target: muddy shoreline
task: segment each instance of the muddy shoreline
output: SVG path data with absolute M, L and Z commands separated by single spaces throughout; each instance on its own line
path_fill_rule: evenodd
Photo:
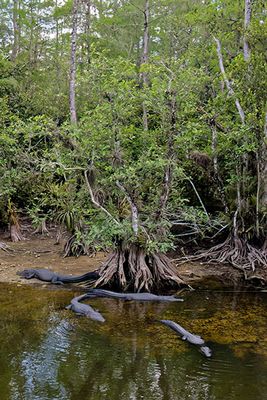
M 15 243 L 10 242 L 7 236 L 1 235 L 0 240 L 8 245 L 10 250 L 6 251 L 0 249 L 0 282 L 26 284 L 44 284 L 37 280 L 26 280 L 19 277 L 16 272 L 29 268 L 46 268 L 62 274 L 73 275 L 79 275 L 97 269 L 104 261 L 109 253 L 100 252 L 90 258 L 89 256 L 71 257 L 63 258 L 63 240 L 61 245 L 55 245 L 55 238 L 52 236 L 30 235 L 23 241 Z M 230 266 L 226 265 L 221 265 L 205 264 L 197 262 L 184 262 L 186 263 L 176 266 L 178 274 L 184 281 L 195 289 L 230 288 L 235 288 L 243 285 L 244 281 L 242 272 L 234 269 Z

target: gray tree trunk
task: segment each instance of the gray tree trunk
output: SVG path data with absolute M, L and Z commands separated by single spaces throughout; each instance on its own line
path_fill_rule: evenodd
M 262 165 L 262 175 L 261 179 L 262 183 L 262 189 L 261 204 L 262 208 L 266 209 L 267 211 L 267 112 L 266 110 L 265 116 L 264 129 L 263 146 Z
M 149 19 L 149 0 L 145 0 L 144 18 L 144 22 L 143 43 L 143 48 L 142 61 L 141 66 L 146 64 L 148 63 L 149 35 L 149 27 L 148 23 Z M 146 105 L 144 101 L 143 104 L 143 127 L 146 132 L 148 129 L 148 119 Z M 143 86 L 144 88 L 148 86 L 148 76 L 146 71 L 143 71 L 141 75 L 142 75 L 142 80 Z
M 87 63 L 90 64 L 91 62 L 91 40 L 90 36 L 91 28 L 91 0 L 86 0 L 86 10 L 85 27 L 85 31 L 86 39 L 85 37 L 86 43 L 86 53 Z
M 55 48 L 56 52 L 55 56 L 56 66 L 56 73 L 57 85 L 56 83 L 57 95 L 60 91 L 60 67 L 59 58 L 60 60 L 59 53 L 59 23 L 58 18 L 57 16 L 55 21 L 56 27 L 56 43 Z M 58 6 L 58 0 L 56 0 L 55 3 L 55 11 L 57 10 Z
M 77 124 L 76 101 L 75 102 L 76 92 L 76 59 L 77 37 L 78 14 L 79 0 L 73 0 L 72 18 L 72 22 L 71 43 L 71 48 L 70 67 L 69 90 L 69 97 L 70 115 L 71 123 Z
M 245 0 L 245 7 L 244 26 L 244 32 L 243 45 L 243 49 L 244 57 L 245 61 L 248 61 L 250 56 L 250 51 L 249 44 L 247 38 L 247 31 L 250 23 L 251 17 L 251 8 L 252 0 Z
M 19 33 L 18 14 L 19 4 L 19 0 L 13 0 L 13 34 L 14 38 L 13 39 L 13 43 L 11 57 L 12 61 L 13 61 L 17 58 L 19 47 L 19 39 L 20 31 Z

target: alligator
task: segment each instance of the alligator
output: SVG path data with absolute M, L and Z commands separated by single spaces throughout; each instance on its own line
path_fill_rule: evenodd
M 105 320 L 98 310 L 94 310 L 91 306 L 86 304 L 80 303 L 80 301 L 85 299 L 86 297 L 87 299 L 86 293 L 85 295 L 81 295 L 72 299 L 70 305 L 66 306 L 66 309 L 72 310 L 73 311 L 78 315 L 89 317 L 91 319 L 100 322 L 105 322 Z
M 200 352 L 206 356 L 208 358 L 210 358 L 212 356 L 212 352 L 210 348 L 207 346 L 200 346 L 199 348 Z
M 211 349 L 207 346 L 205 345 L 205 341 L 198 335 L 193 334 L 188 331 L 178 324 L 173 321 L 169 320 L 162 320 L 158 321 L 169 327 L 181 336 L 182 340 L 185 340 L 192 344 L 193 344 L 199 347 L 200 352 L 206 356 L 207 357 L 211 357 L 212 353 Z
M 183 301 L 183 299 L 182 298 L 178 298 L 174 296 L 159 296 L 154 294 L 148 293 L 122 293 L 114 292 L 102 289 L 91 289 L 87 294 L 88 297 L 106 297 L 120 299 L 126 300 L 147 301 L 165 301 L 172 302 Z
M 61 275 L 49 270 L 45 269 L 27 269 L 25 270 L 16 272 L 18 273 L 16 274 L 22 277 L 22 278 L 29 279 L 35 278 L 41 280 L 41 281 L 50 282 L 54 284 L 75 283 L 77 283 L 92 280 L 96 280 L 100 277 L 98 272 L 97 271 L 89 272 L 79 276 L 75 276 Z

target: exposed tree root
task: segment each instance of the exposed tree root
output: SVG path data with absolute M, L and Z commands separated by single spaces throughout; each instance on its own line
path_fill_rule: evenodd
M 22 234 L 20 225 L 19 220 L 16 209 L 13 203 L 9 200 L 8 203 L 8 209 L 9 221 L 10 233 L 10 237 L 12 242 L 16 242 L 21 241 L 25 239 Z
M 185 282 L 177 275 L 177 271 L 171 264 L 170 260 L 164 255 L 159 253 L 155 254 L 147 255 L 142 248 L 132 245 L 127 249 L 119 248 L 113 253 L 112 253 L 102 267 L 99 269 L 100 277 L 96 282 L 95 286 L 113 285 L 118 287 L 123 290 L 127 289 L 131 289 L 137 292 L 144 290 L 149 291 L 152 289 L 157 289 L 165 284 L 168 285 L 172 284 L 176 286 L 181 285 L 185 285 Z
M 16 242 L 24 240 L 24 238 L 21 232 L 20 227 L 18 223 L 14 223 L 16 224 L 10 224 L 10 237 L 12 242 Z
M 42 220 L 42 222 L 40 224 L 33 233 L 34 234 L 48 235 L 49 233 L 49 232 L 46 226 L 46 220 Z
M 63 229 L 62 231 L 61 226 L 57 231 L 56 236 L 56 240 L 54 244 L 55 245 L 59 245 L 61 241 L 63 233 Z
M 267 249 L 265 245 L 260 249 L 259 249 L 248 243 L 249 242 L 245 239 L 230 234 L 224 242 L 198 254 L 185 258 L 188 260 L 207 260 L 208 262 L 227 263 L 231 264 L 234 267 L 242 271 L 246 280 L 252 280 L 252 272 L 254 278 L 256 277 L 262 281 L 266 281 L 266 279 L 259 276 L 255 276 L 254 273 L 256 270 L 259 272 L 267 267 Z
M 6 243 L 2 242 L 0 242 L 0 249 L 6 252 L 7 252 L 14 250 L 10 248 Z

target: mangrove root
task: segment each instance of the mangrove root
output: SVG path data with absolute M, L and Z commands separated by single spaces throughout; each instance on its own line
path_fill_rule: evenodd
M 159 253 L 147 255 L 144 250 L 132 244 L 129 248 L 125 249 L 120 248 L 110 255 L 108 259 L 99 270 L 100 277 L 96 282 L 95 286 L 114 285 L 123 290 L 130 288 L 136 292 L 139 292 L 143 290 L 148 291 L 152 289 L 157 289 L 164 284 L 181 285 L 185 285 L 185 283 L 177 274 L 176 268 L 172 266 L 170 260 L 164 255 Z
M 234 267 L 240 270 L 244 273 L 245 279 L 250 279 L 249 275 L 257 269 L 261 269 L 267 266 L 267 250 L 264 245 L 262 248 L 257 248 L 250 244 L 249 244 L 247 240 L 234 235 L 229 235 L 227 239 L 222 243 L 215 246 L 207 250 L 193 256 L 190 256 L 185 259 L 190 260 L 205 260 L 209 262 L 226 263 L 230 263 Z

